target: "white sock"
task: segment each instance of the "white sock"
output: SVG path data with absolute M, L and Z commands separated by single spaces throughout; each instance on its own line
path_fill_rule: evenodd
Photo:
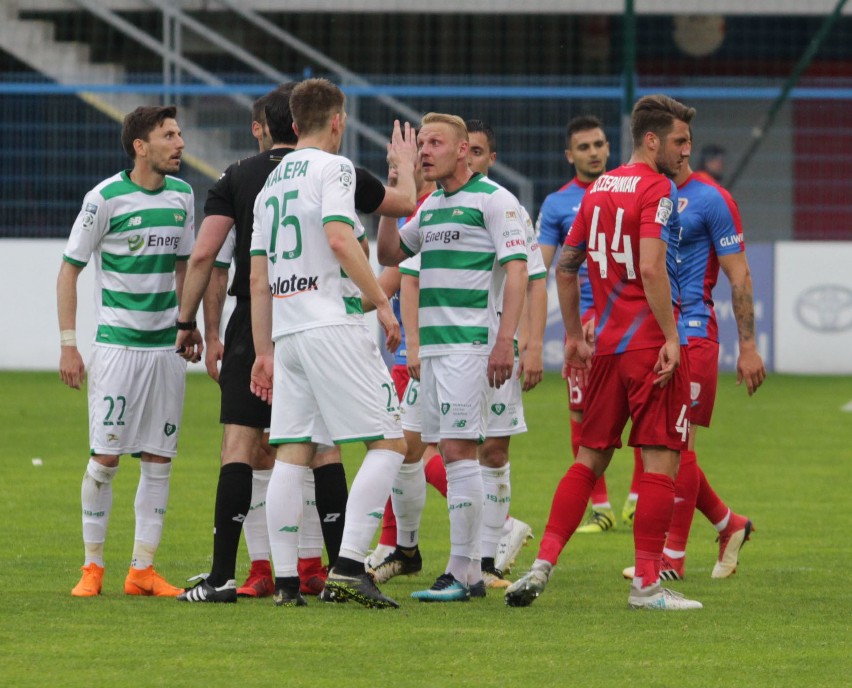
M 297 577 L 298 542 L 303 510 L 302 486 L 310 470 L 308 467 L 289 464 L 276 460 L 267 490 L 267 506 L 266 511 L 269 541 L 275 577 Z
M 104 567 L 103 550 L 112 503 L 112 481 L 118 471 L 118 467 L 107 467 L 100 464 L 93 459 L 90 459 L 82 480 L 81 493 L 82 517 L 82 529 L 85 552 L 85 566 L 94 563 L 101 567 Z
M 478 583 L 482 580 L 481 557 L 478 546 L 477 548 L 472 554 L 467 572 L 467 580 L 466 582 L 469 587 Z
M 470 562 L 474 554 L 479 548 L 482 526 L 482 509 L 484 493 L 480 468 L 477 460 L 462 460 L 448 463 L 446 468 L 448 485 L 447 493 L 450 527 L 450 558 L 447 569 L 458 581 L 465 581 L 468 575 Z
M 392 503 L 397 525 L 397 543 L 399 547 L 412 548 L 418 545 L 419 539 L 419 527 L 426 500 L 426 481 L 422 460 L 415 463 L 402 464 L 394 481 L 391 495 Z
M 664 547 L 663 554 L 670 559 L 682 559 L 685 555 L 685 551 L 678 551 L 674 550 Z
M 484 493 L 484 498 L 482 514 L 482 530 L 481 553 L 482 557 L 495 558 L 499 541 L 503 535 L 503 530 L 506 523 L 511 501 L 510 466 L 507 462 L 505 466 L 498 468 L 480 466 Z
M 252 490 L 250 507 L 243 524 L 243 530 L 248 554 L 251 561 L 264 560 L 269 560 L 270 556 L 269 538 L 266 519 L 266 513 L 267 493 L 270 479 L 272 475 L 272 468 L 263 470 L 252 470 Z
M 136 522 L 134 548 L 131 566 L 142 571 L 152 565 L 154 557 L 160 543 L 169 494 L 171 463 L 157 463 L 140 461 L 140 477 L 135 500 L 135 510 Z
M 299 558 L 321 558 L 324 543 L 319 515 L 316 508 L 315 481 L 313 471 L 309 471 L 302 490 L 304 505 L 298 550 Z
M 607 501 L 602 503 L 592 503 L 592 508 L 599 511 L 612 508 L 610 503 L 611 502 Z
M 502 536 L 506 536 L 510 534 L 513 528 L 514 518 L 509 515 L 505 520 L 502 529 Z
M 403 454 L 384 449 L 368 451 L 353 481 L 349 494 L 346 511 L 344 531 L 339 556 L 357 561 L 363 561 L 377 529 L 381 522 L 383 512 L 395 478 L 404 459 Z

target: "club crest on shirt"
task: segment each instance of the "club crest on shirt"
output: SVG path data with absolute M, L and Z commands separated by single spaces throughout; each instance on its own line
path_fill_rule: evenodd
M 341 168 L 340 181 L 341 186 L 347 189 L 351 187 L 353 182 L 353 178 L 352 169 L 349 165 L 345 164 L 341 164 L 340 167 Z
M 681 213 L 685 210 L 689 203 L 689 199 L 684 197 L 679 197 L 678 202 L 678 212 Z
M 656 213 L 655 221 L 656 223 L 665 225 L 668 221 L 674 207 L 670 198 L 665 197 L 660 199 Z
M 690 392 L 691 400 L 696 401 L 700 395 L 701 389 L 701 384 L 697 382 L 690 382 Z

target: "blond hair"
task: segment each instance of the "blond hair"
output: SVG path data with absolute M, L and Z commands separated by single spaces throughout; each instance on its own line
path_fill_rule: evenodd
M 451 127 L 456 133 L 458 140 L 469 141 L 468 131 L 464 120 L 460 117 L 455 115 L 431 112 L 423 116 L 421 123 L 421 128 L 426 125 L 431 124 L 445 124 Z

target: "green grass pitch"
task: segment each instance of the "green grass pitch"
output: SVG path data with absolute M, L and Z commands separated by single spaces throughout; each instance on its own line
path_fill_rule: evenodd
M 852 401 L 852 379 L 772 375 L 753 399 L 728 375 L 722 376 L 713 428 L 699 432 L 698 459 L 717 491 L 734 509 L 753 518 L 757 531 L 742 552 L 739 572 L 727 581 L 709 579 L 716 552 L 715 532 L 699 513 L 694 523 L 687 562 L 687 579 L 671 587 L 705 603 L 702 611 L 660 614 L 628 611 L 621 568 L 632 563 L 632 536 L 623 525 L 609 534 L 573 537 L 545 594 L 529 609 L 508 609 L 499 594 L 465 604 L 425 605 L 408 598 L 411 591 L 429 586 L 445 565 L 448 550 L 446 505 L 430 487 L 422 533 L 424 574 L 388 583 L 382 589 L 402 603 L 397 612 L 310 603 L 306 609 L 278 609 L 268 600 L 242 600 L 236 605 L 182 605 L 168 599 L 126 598 L 122 592 L 133 540 L 133 502 L 138 476 L 136 461 L 125 456 L 114 485 L 114 503 L 105 552 L 107 569 L 103 595 L 95 600 L 70 597 L 82 560 L 79 494 L 87 453 L 86 394 L 64 388 L 55 373 L 4 373 L 0 375 L 0 446 L 3 516 L 0 563 L 0 686 L 305 686 L 309 687 L 522 686 L 849 686 L 852 664 L 849 614 L 852 610 L 852 415 L 842 409 Z M 178 456 L 173 473 L 169 509 L 156 567 L 172 583 L 209 569 L 212 545 L 212 515 L 219 454 L 218 389 L 204 375 L 190 375 Z M 550 374 L 539 388 L 525 396 L 529 433 L 512 441 L 513 513 L 542 534 L 555 484 L 569 465 L 570 446 L 564 382 Z M 608 475 L 611 499 L 619 512 L 633 466 L 630 452 L 617 451 Z M 511 577 L 523 571 L 535 557 L 536 541 L 524 551 Z M 347 446 L 345 460 L 351 481 L 362 449 Z M 242 549 L 238 577 L 246 574 L 247 560 Z

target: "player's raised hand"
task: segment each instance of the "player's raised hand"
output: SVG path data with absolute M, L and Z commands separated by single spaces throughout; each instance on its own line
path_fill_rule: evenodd
M 412 169 L 416 162 L 417 158 L 417 149 L 416 140 L 413 130 L 407 121 L 402 126 L 399 121 L 395 119 L 390 143 L 387 147 L 387 160 L 390 168 L 398 168 L 403 165 L 406 166 L 410 165 Z
M 378 319 L 386 335 L 386 347 L 389 352 L 395 352 L 401 342 L 401 333 L 399 324 L 388 302 L 386 302 L 376 308 Z
M 661 348 L 659 353 L 657 362 L 654 367 L 654 372 L 659 376 L 655 379 L 654 384 L 660 387 L 665 387 L 673 376 L 675 371 L 679 367 L 681 350 L 679 341 L 667 341 Z
M 60 377 L 64 384 L 74 389 L 79 389 L 85 378 L 85 366 L 81 355 L 75 346 L 61 346 L 60 371 Z
M 749 397 L 755 393 L 766 377 L 766 371 L 762 358 L 754 346 L 744 348 L 740 346 L 740 350 L 737 362 L 737 384 L 740 385 L 745 381 Z
M 274 359 L 272 355 L 258 355 L 256 358 L 251 370 L 250 381 L 250 391 L 262 400 L 271 405 L 272 404 L 273 388 Z

